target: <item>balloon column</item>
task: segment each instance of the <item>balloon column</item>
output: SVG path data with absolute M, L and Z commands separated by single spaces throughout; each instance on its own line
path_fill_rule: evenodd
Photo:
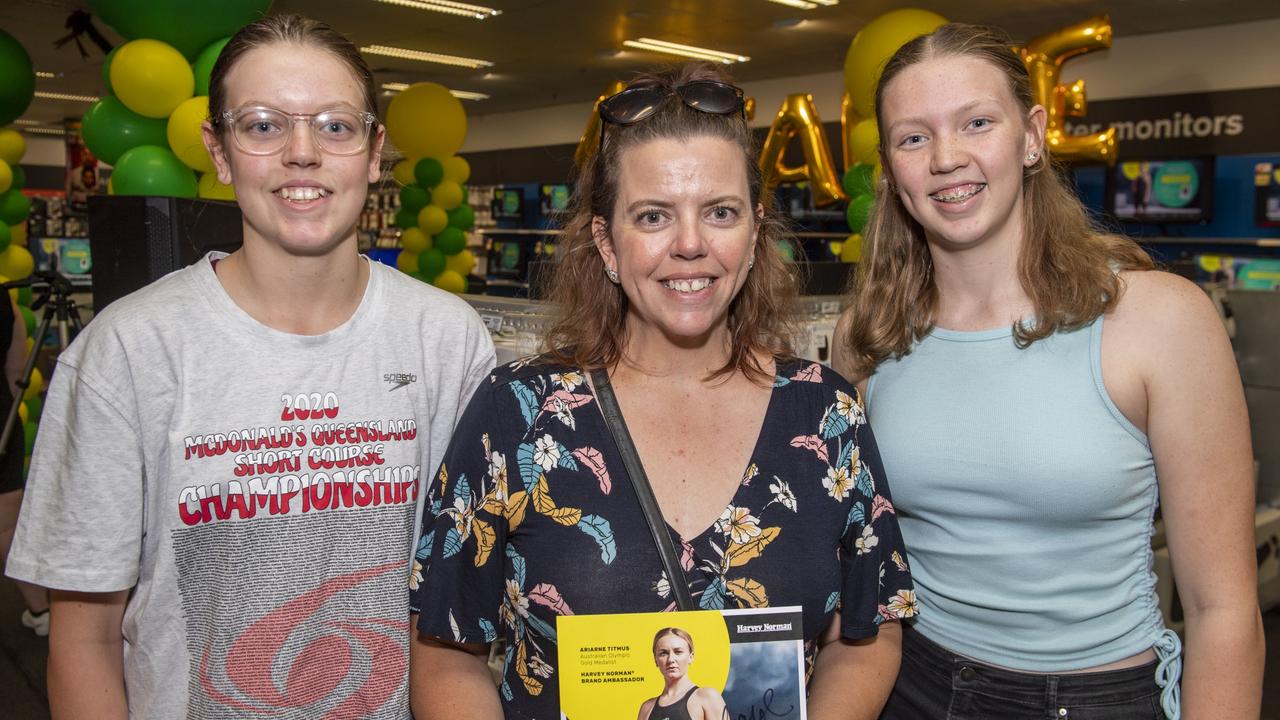
M 917 37 L 931 32 L 948 21 L 944 17 L 926 10 L 907 8 L 888 12 L 871 20 L 854 36 L 847 53 L 844 68 L 846 94 L 842 109 L 842 127 L 845 134 L 845 173 L 842 179 L 842 187 L 849 200 L 846 217 L 852 234 L 843 243 L 840 255 L 844 262 L 857 262 L 861 256 L 861 233 L 871 213 L 881 174 L 879 146 L 879 133 L 875 116 L 875 91 L 883 66 L 901 46 Z
M 90 5 L 100 18 L 130 40 L 114 49 L 106 58 L 103 74 L 108 93 L 87 110 L 81 122 L 86 146 L 104 162 L 114 166 L 110 192 L 122 195 L 157 195 L 234 200 L 234 189 L 217 182 L 211 159 L 203 145 L 200 128 L 208 113 L 208 84 L 213 64 L 232 32 L 268 11 L 270 0 L 221 0 L 215 3 L 192 3 L 181 0 L 91 0 Z
M 466 115 L 460 101 L 441 85 L 423 82 L 412 85 L 392 99 L 387 114 L 387 132 L 391 140 L 406 157 L 393 167 L 393 176 L 401 186 L 400 196 L 401 206 L 394 221 L 402 230 L 402 249 L 396 260 L 397 267 L 402 271 L 450 292 L 463 293 L 467 290 L 466 276 L 475 268 L 476 258 L 466 247 L 466 232 L 474 226 L 474 212 L 466 202 L 465 183 L 471 172 L 466 159 L 455 155 L 465 140 L 467 125 Z

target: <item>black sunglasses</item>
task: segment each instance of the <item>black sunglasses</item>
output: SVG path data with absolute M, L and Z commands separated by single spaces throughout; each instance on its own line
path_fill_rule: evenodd
M 696 80 L 677 87 L 643 87 L 626 89 L 600 102 L 599 113 L 601 120 L 601 144 L 603 140 L 605 123 L 623 126 L 635 124 L 653 115 L 667 98 L 674 94 L 687 106 L 702 112 L 718 115 L 731 115 L 741 113 L 746 118 L 744 95 L 742 89 L 730 84 L 711 80 Z

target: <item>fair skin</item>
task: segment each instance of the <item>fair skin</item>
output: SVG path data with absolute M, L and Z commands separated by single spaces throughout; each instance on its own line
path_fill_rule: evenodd
M 624 360 L 610 370 L 611 382 L 665 520 L 684 538 L 693 538 L 710 528 L 735 495 L 754 449 L 772 391 L 740 373 L 709 380 L 708 376 L 727 362 L 730 351 L 728 308 L 746 280 L 757 237 L 757 208 L 752 207 L 742 151 L 727 139 L 696 136 L 688 140 L 658 139 L 623 150 L 619 161 L 618 198 L 611 218 L 596 217 L 592 227 L 604 266 L 615 269 L 628 300 Z M 810 697 L 810 718 L 876 716 L 892 685 L 900 652 L 897 622 L 885 622 L 877 638 L 855 642 L 839 639 L 839 614 L 823 634 Z M 484 646 L 459 646 L 434 639 L 414 644 L 414 708 L 419 717 L 500 718 L 496 695 L 483 662 Z M 835 679 L 856 672 L 861 680 L 856 686 Z M 485 711 L 471 699 L 483 694 Z M 721 452 L 704 452 L 713 445 Z
M 695 686 L 688 676 L 689 667 L 694 661 L 694 653 L 685 640 L 677 635 L 667 633 L 654 644 L 654 663 L 663 674 L 665 685 L 663 692 L 658 696 L 644 702 L 638 713 L 638 720 L 649 720 L 656 704 L 668 707 L 678 702 Z M 720 720 L 728 715 L 723 697 L 712 688 L 700 687 L 689 697 L 686 708 L 692 720 Z
M 342 157 L 325 154 L 315 143 L 305 122 L 298 122 L 286 147 L 274 155 L 252 156 L 241 151 L 230 136 L 204 125 L 204 138 L 222 183 L 235 185 L 244 220 L 244 247 L 217 263 L 217 277 L 232 300 L 254 319 L 275 330 L 304 335 L 323 334 L 343 324 L 357 310 L 368 280 L 368 264 L 358 256 L 355 227 L 370 184 L 378 179 L 382 132 L 380 127 L 363 153 Z M 127 589 L 112 593 L 53 592 L 49 669 L 51 711 L 55 719 L 128 717 L 123 678 L 121 625 L 128 595 Z M 338 108 L 363 109 L 363 94 L 357 77 L 335 55 L 311 46 L 269 44 L 244 53 L 225 77 L 228 109 L 261 104 L 290 113 L 311 113 Z M 323 188 L 323 197 L 298 203 L 282 197 L 295 187 Z
M 1183 718 L 1257 718 L 1259 711 L 1264 646 L 1257 602 L 1252 520 L 1254 504 L 1250 434 L 1241 383 L 1228 339 L 1207 297 L 1192 283 L 1161 272 L 1123 272 L 1124 292 L 1114 310 L 1105 316 L 1101 356 L 1105 389 L 1122 413 L 1149 437 L 1158 477 L 1161 507 L 1186 623 L 1182 699 Z M 1034 313 L 1034 306 L 1017 279 L 1017 262 L 1023 245 L 1020 176 L 1028 153 L 1042 151 L 1044 109 L 1021 110 L 998 68 L 976 58 L 942 57 L 911 66 L 887 85 L 882 104 L 887 175 L 903 203 L 925 230 L 938 291 L 937 326 L 952 330 L 976 330 L 1007 326 Z M 853 378 L 852 359 L 844 342 L 836 341 L 835 368 Z M 1140 665 L 1155 658 L 1151 651 L 1082 672 Z M 1205 478 L 1212 478 L 1213 503 L 1204 502 Z M 836 337 L 846 337 L 847 322 L 840 323 Z M 985 183 L 983 190 L 967 198 L 961 197 Z M 855 378 L 865 391 L 866 377 Z

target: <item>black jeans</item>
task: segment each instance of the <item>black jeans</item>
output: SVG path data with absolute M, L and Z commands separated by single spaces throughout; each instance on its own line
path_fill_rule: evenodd
M 1161 689 L 1155 682 L 1156 662 L 1137 667 L 1111 671 L 1056 675 L 1022 673 L 990 666 L 954 654 L 926 639 L 918 632 L 904 625 L 902 666 L 891 695 L 880 720 L 1001 720 L 1005 719 L 1066 720 L 1165 720 L 1160 701 Z

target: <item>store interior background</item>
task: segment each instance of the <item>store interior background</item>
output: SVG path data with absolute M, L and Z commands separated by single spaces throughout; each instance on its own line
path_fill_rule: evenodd
M 502 14 L 479 21 L 369 0 L 275 0 L 273 12 L 298 12 L 327 21 L 359 45 L 379 44 L 486 59 L 494 66 L 477 70 L 370 56 L 378 84 L 428 81 L 490 97 L 465 103 L 469 130 L 460 154 L 471 163 L 468 200 L 477 210 L 477 229 L 467 243 L 480 260 L 474 288 L 488 284 L 495 294 L 518 295 L 529 276 L 524 261 L 553 240 L 554 215 L 542 209 L 542 187 L 569 183 L 573 153 L 597 97 L 612 81 L 676 58 L 622 48 L 621 41 L 644 36 L 741 53 L 751 60 L 728 68 L 757 104 L 753 125 L 763 135 L 787 94 L 811 93 L 840 171 L 839 124 L 845 51 L 864 22 L 897 7 L 930 9 L 952 20 L 1000 25 L 1021 41 L 1105 12 L 1116 30 L 1111 48 L 1077 57 L 1064 64 L 1063 80 L 1085 79 L 1089 102 L 1097 108 L 1171 96 L 1200 96 L 1211 112 L 1239 113 L 1234 103 L 1252 103 L 1239 137 L 1202 138 L 1143 151 L 1141 142 L 1120 142 L 1119 159 L 1212 158 L 1211 217 L 1199 223 L 1125 224 L 1106 217 L 1109 168 L 1081 166 L 1072 170 L 1084 201 L 1118 229 L 1139 238 L 1161 261 L 1193 273 L 1202 255 L 1280 260 L 1280 225 L 1261 224 L 1255 210 L 1257 166 L 1269 162 L 1280 185 L 1280 2 L 1273 0 L 1116 0 L 1107 2 L 984 0 L 962 4 L 936 2 L 851 2 L 806 11 L 761 0 L 488 0 Z M 1251 416 L 1259 482 L 1259 592 L 1266 614 L 1269 662 L 1263 718 L 1280 718 L 1280 503 L 1280 292 L 1232 290 L 1224 294 L 1235 312 L 1236 343 Z M 74 42 L 55 49 L 68 15 L 87 3 L 61 0 L 11 0 L 0 7 L 0 27 L 21 40 L 39 70 L 55 76 L 38 80 L 36 90 L 90 96 L 102 94 L 102 52 L 86 41 L 87 59 L 82 59 Z M 21 605 L 11 584 L 0 581 L 0 715 L 17 719 L 48 717 L 44 685 L 45 642 L 17 623 Z M 84 114 L 87 103 L 37 98 L 15 128 L 24 132 L 28 147 L 22 163 L 29 195 L 49 200 L 66 191 L 65 121 Z M 812 208 L 803 189 L 784 188 L 778 196 L 805 236 L 800 245 L 815 260 L 825 246 L 847 234 L 842 206 Z M 361 232 L 372 253 L 393 263 L 399 234 L 391 225 L 398 191 L 389 169 L 397 153 L 389 147 L 384 184 L 373 191 Z M 508 334 L 498 340 L 510 358 L 527 349 L 543 318 L 536 303 L 517 297 L 472 298 L 478 309 L 502 320 Z M 826 351 L 835 298 L 829 285 L 804 305 L 809 317 L 808 355 Z M 58 234 L 28 229 L 33 255 L 94 230 L 69 212 Z M 494 193 L 508 190 L 522 197 L 517 216 L 501 219 L 490 212 Z M 1176 626 L 1177 616 L 1165 555 L 1157 554 L 1164 610 Z M 74 279 L 87 321 L 93 307 L 91 271 Z M 498 269 L 503 248 L 518 247 L 522 258 L 515 269 Z M 110 43 L 123 40 L 103 23 L 94 22 Z

